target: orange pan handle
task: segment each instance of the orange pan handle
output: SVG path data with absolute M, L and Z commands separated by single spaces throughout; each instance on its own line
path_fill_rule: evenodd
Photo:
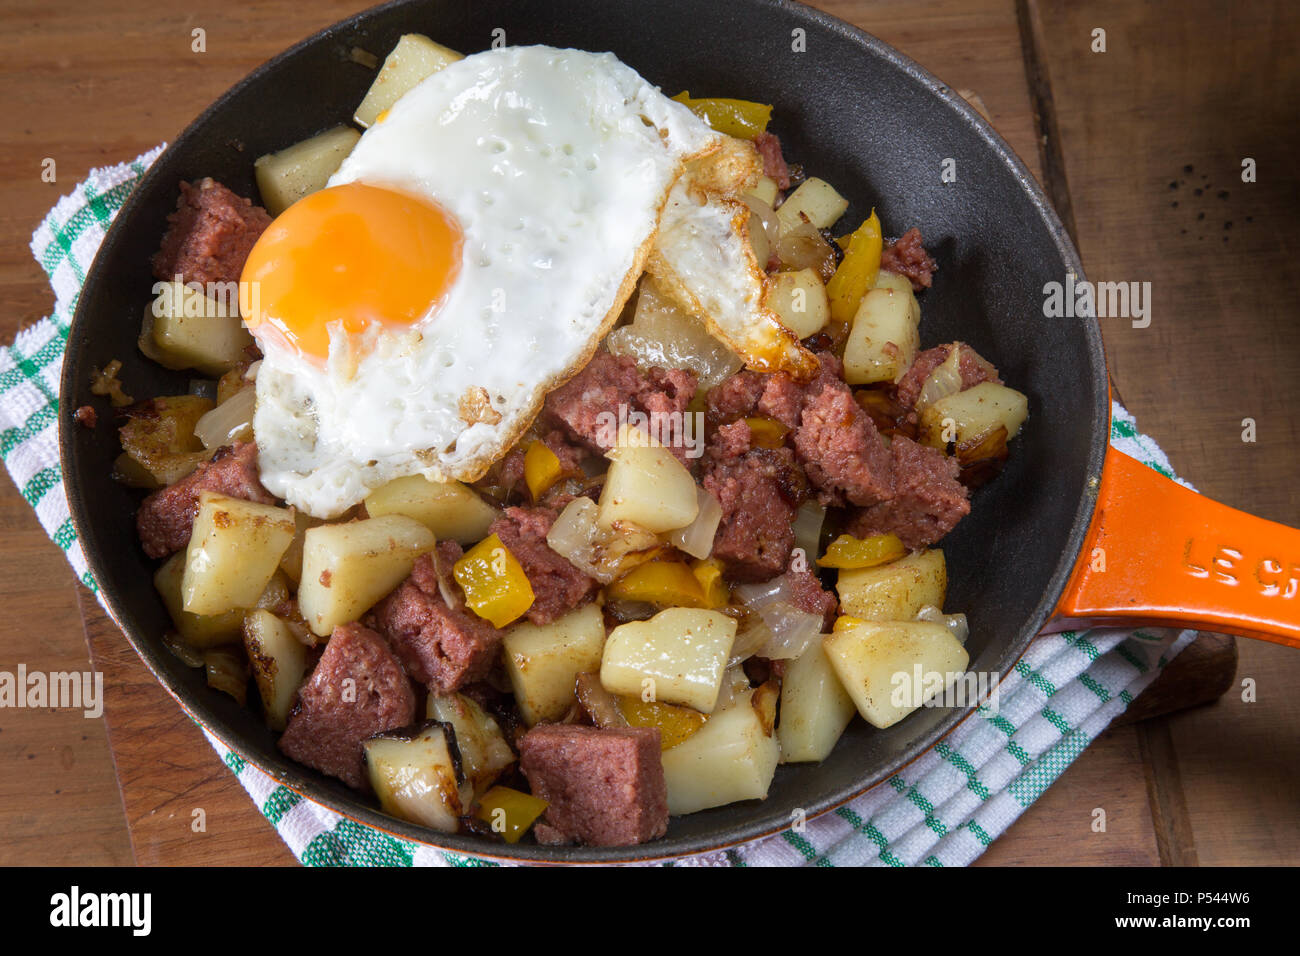
M 1093 520 L 1070 581 L 1045 630 L 1053 632 L 1084 626 L 1176 626 L 1235 634 L 1300 648 L 1300 530 L 1244 513 L 1193 492 L 1113 448 L 1107 449 Z

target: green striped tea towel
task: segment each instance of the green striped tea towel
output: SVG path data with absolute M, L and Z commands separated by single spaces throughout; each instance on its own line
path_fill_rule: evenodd
M 1194 631 L 1093 629 L 1038 638 L 1001 686 L 997 713 L 983 707 L 931 751 L 864 796 L 839 809 L 774 836 L 744 846 L 676 861 L 683 865 L 953 866 L 969 864 L 1013 822 L 1196 635 Z M 17 487 L 87 587 L 96 589 L 70 522 L 59 468 L 57 448 L 58 380 L 69 325 L 86 271 L 115 212 L 161 147 L 128 164 L 96 170 L 70 195 L 61 199 L 32 237 L 32 252 L 49 276 L 57 298 L 53 314 L 21 332 L 12 346 L 0 350 L 0 452 Z M 208 734 L 210 742 L 296 856 L 307 865 L 484 865 L 484 861 L 442 852 L 394 838 L 341 817 L 287 790 Z M 1133 417 L 1115 405 L 1111 444 L 1169 476 L 1170 464 L 1156 444 L 1138 432 Z

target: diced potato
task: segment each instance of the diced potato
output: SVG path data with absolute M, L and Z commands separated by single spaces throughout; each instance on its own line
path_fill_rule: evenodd
M 520 623 L 509 629 L 503 640 L 505 669 L 522 716 L 530 726 L 544 720 L 557 720 L 576 702 L 575 680 L 578 674 L 595 672 L 600 669 L 605 638 L 605 625 L 600 607 L 592 603 L 573 611 L 547 625 Z
M 268 610 L 256 609 L 245 615 L 243 627 L 244 644 L 261 697 L 268 726 L 273 730 L 284 730 L 299 687 L 303 680 L 306 664 L 306 648 L 296 638 L 286 623 Z
M 462 55 L 435 42 L 421 34 L 414 33 L 403 35 L 385 61 L 378 75 L 354 115 L 354 121 L 363 128 L 373 125 L 381 113 L 389 109 L 407 92 L 423 80 L 454 62 L 463 59 Z
M 751 703 L 752 691 L 737 695 L 730 706 L 712 715 L 700 730 L 662 755 L 667 788 L 669 813 L 676 815 L 690 813 L 743 800 L 765 798 L 780 758 L 780 745 L 777 736 L 765 734 L 760 716 Z
M 855 705 L 836 676 L 819 640 L 797 659 L 787 662 L 781 684 L 780 721 L 777 732 L 781 747 L 781 762 L 821 761 L 828 756 L 855 713 Z
M 845 380 L 853 385 L 897 381 L 910 368 L 920 348 L 919 332 L 911 310 L 912 294 L 877 288 L 866 293 L 856 314 L 844 352 Z
M 832 633 L 825 638 L 823 647 L 833 669 L 864 719 L 873 726 L 883 729 L 894 725 L 959 678 L 969 663 L 969 654 L 945 625 L 928 622 L 864 623 L 855 628 Z
M 515 762 L 515 755 L 507 743 L 496 721 L 474 701 L 463 694 L 455 693 L 443 695 L 430 694 L 427 703 L 427 718 L 448 723 L 454 730 L 463 775 L 476 794 L 484 793 L 503 770 Z
M 830 228 L 848 209 L 848 200 L 841 196 L 827 181 L 811 176 L 794 190 L 776 211 L 782 233 L 791 231 L 802 222 L 801 215 L 818 229 Z
M 821 330 L 829 319 L 827 292 L 817 272 L 812 269 L 804 269 L 796 272 L 782 272 L 774 275 L 765 303 L 783 325 L 795 333 L 798 338 L 804 339 Z
M 186 551 L 180 551 L 171 556 L 154 574 L 154 583 L 171 617 L 182 642 L 191 647 L 203 649 L 228 643 L 238 638 L 245 613 L 243 608 L 235 608 L 216 615 L 197 615 L 185 611 L 181 587 L 186 565 Z
M 274 153 L 261 156 L 254 163 L 255 177 L 264 206 L 272 216 L 277 216 L 299 199 L 324 187 L 329 179 L 350 153 L 360 137 L 360 133 L 352 127 L 340 125 Z
M 401 729 L 370 737 L 362 743 L 370 781 L 383 811 L 401 819 L 422 824 L 446 832 L 457 832 L 461 815 L 468 811 L 469 797 L 452 751 L 452 731 L 449 725 L 430 720 L 413 733 Z
M 146 309 L 143 321 L 140 348 L 147 356 L 172 369 L 194 368 L 207 375 L 220 376 L 247 358 L 246 348 L 253 344 L 253 339 L 240 320 L 237 301 L 219 301 L 182 282 L 165 282 L 158 296 Z
M 129 487 L 155 490 L 163 486 L 149 470 L 130 454 L 123 452 L 114 459 L 111 478 Z
M 598 523 L 610 529 L 618 522 L 630 522 L 653 533 L 667 532 L 690 525 L 698 515 L 699 505 L 695 482 L 687 468 L 667 448 L 654 444 L 636 444 L 641 439 L 631 438 L 624 442 L 624 435 L 645 434 L 628 427 L 620 436 L 619 445 L 606 454 L 612 460 L 599 500 Z
M 874 283 L 874 288 L 890 289 L 902 293 L 915 294 L 910 280 L 905 276 L 884 270 L 877 272 Z
M 1028 414 L 1027 397 L 1016 390 L 990 382 L 985 382 L 938 400 L 923 411 L 920 420 L 920 442 L 942 450 L 951 441 L 961 444 L 977 440 L 1000 427 L 1005 427 L 1007 440 L 1016 437 Z
M 914 619 L 918 611 L 927 604 L 942 608 L 946 590 L 946 563 L 941 548 L 910 554 L 887 565 L 869 568 L 839 570 L 837 588 L 843 614 L 867 621 L 906 621 Z
M 707 714 L 714 708 L 737 628 L 735 619 L 719 612 L 699 609 L 668 608 L 646 621 L 630 622 L 615 628 L 606 641 L 600 672 L 601 684 L 612 693 L 685 705 Z
M 214 615 L 198 615 L 184 611 L 181 587 L 186 564 L 186 551 L 180 551 L 168 558 L 154 574 L 154 583 L 173 621 L 180 642 L 188 647 L 201 650 L 238 641 L 247 609 L 238 608 Z M 254 608 L 274 608 L 289 596 L 287 577 L 277 572 L 271 579 L 255 603 Z
M 405 515 L 389 514 L 360 521 L 309 528 L 305 533 L 301 577 L 298 594 L 300 611 L 314 634 L 327 637 L 337 625 L 353 621 L 391 591 L 409 575 L 415 560 L 435 547 L 436 538 L 423 524 Z
M 756 185 L 747 194 L 752 196 L 769 206 L 774 206 L 778 195 L 779 189 L 777 182 L 769 176 L 763 175 Z
M 248 608 L 253 606 L 277 570 L 280 559 L 292 540 L 295 528 L 292 511 L 205 491 L 200 494 L 199 505 L 187 551 L 182 586 L 183 608 L 190 613 L 205 615 L 219 614 L 235 608 Z
M 192 395 L 176 395 L 156 398 L 140 402 L 126 410 L 127 422 L 119 429 L 119 436 L 125 453 L 137 462 L 161 485 L 168 485 L 183 478 L 211 456 L 194 433 L 195 424 L 214 407 L 210 399 Z
M 303 558 L 303 549 L 306 531 L 310 528 L 319 526 L 324 523 L 321 519 L 314 518 L 304 512 L 295 510 L 294 516 L 295 526 L 295 535 L 280 561 L 280 569 L 296 587 L 301 578 Z
M 500 516 L 499 512 L 464 484 L 454 481 L 443 483 L 431 481 L 418 474 L 396 479 L 373 491 L 365 500 L 366 512 L 372 517 L 390 514 L 407 515 L 425 525 L 439 540 L 450 539 L 464 545 L 473 544 L 486 536 L 491 523 Z

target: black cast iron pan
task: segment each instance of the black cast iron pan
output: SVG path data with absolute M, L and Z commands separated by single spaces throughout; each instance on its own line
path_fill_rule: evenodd
M 96 401 L 88 390 L 92 368 L 119 357 L 128 391 L 140 397 L 184 391 L 189 377 L 151 364 L 136 349 L 139 321 L 153 282 L 149 265 L 182 181 L 211 175 L 240 194 L 256 197 L 251 160 L 348 119 L 374 76 L 347 56 L 355 45 L 383 56 L 403 33 L 418 31 L 466 54 L 489 47 L 498 28 L 512 45 L 537 43 L 613 52 L 671 95 L 679 91 L 770 101 L 787 156 L 834 184 L 853 201 L 845 221 L 859 222 L 875 206 L 890 236 L 919 225 L 941 269 L 923 299 L 923 344 L 965 339 L 997 365 L 1006 381 L 1029 396 L 1031 417 L 1002 476 L 976 494 L 972 513 L 944 542 L 951 578 L 948 604 L 969 616 L 971 669 L 1005 675 L 1043 625 L 1066 586 L 1088 527 L 1107 438 L 1108 398 L 1101 339 L 1095 319 L 1044 319 L 1043 285 L 1083 273 L 1079 259 L 1038 185 L 1004 142 L 952 89 L 873 37 L 807 7 L 771 0 L 559 0 L 545 2 L 399 0 L 331 27 L 260 67 L 202 114 L 154 164 L 119 214 L 89 274 L 69 339 L 61 394 L 62 456 L 71 508 L 89 563 L 115 619 L 149 668 L 195 719 L 279 781 L 338 812 L 401 836 L 463 853 L 557 862 L 600 862 L 676 856 L 729 845 L 783 829 L 800 809 L 810 817 L 850 800 L 922 753 L 968 714 L 959 710 L 925 709 L 885 732 L 856 721 L 823 764 L 782 766 L 766 801 L 752 801 L 674 819 L 665 838 L 648 846 L 612 849 L 490 845 L 470 835 L 447 836 L 388 817 L 345 786 L 282 757 L 258 715 L 207 687 L 201 672 L 183 666 L 160 643 L 169 619 L 151 584 L 154 567 L 137 545 L 133 518 L 140 496 L 109 478 L 119 448 L 113 427 L 90 430 L 70 424 L 72 409 Z M 956 159 L 957 182 L 941 181 L 943 160 Z

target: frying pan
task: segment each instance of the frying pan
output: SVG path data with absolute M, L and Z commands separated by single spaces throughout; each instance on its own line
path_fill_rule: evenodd
M 136 542 L 133 519 L 140 495 L 109 478 L 118 445 L 115 429 L 73 426 L 70 410 L 97 401 L 88 390 L 93 367 L 120 358 L 128 393 L 145 396 L 185 392 L 189 376 L 153 365 L 135 348 L 139 319 L 153 285 L 149 265 L 182 181 L 211 175 L 242 195 L 255 196 L 252 159 L 348 120 L 374 75 L 348 58 L 353 46 L 384 55 L 404 32 L 422 32 L 463 53 L 486 49 L 494 39 L 611 51 L 663 89 L 770 101 L 786 154 L 852 198 L 846 221 L 860 221 L 875 207 L 891 235 L 919 225 L 941 269 L 924 297 L 923 342 L 967 341 L 998 366 L 1004 379 L 1029 396 L 1030 418 L 1001 477 L 975 494 L 972 513 L 943 543 L 951 576 L 948 607 L 969 615 L 971 670 L 1005 675 L 1041 629 L 1107 623 L 1180 624 L 1299 643 L 1300 533 L 1208 501 L 1109 449 L 1108 381 L 1099 327 L 1094 318 L 1044 318 L 1044 285 L 1085 276 L 1078 255 L 1036 182 L 1000 137 L 949 87 L 873 37 L 817 11 L 778 0 L 557 0 L 548 2 L 400 0 L 332 26 L 260 67 L 194 121 L 148 171 L 118 215 L 87 278 L 69 338 L 61 390 L 61 457 L 73 519 L 108 609 L 150 670 L 194 719 L 281 783 L 353 819 L 406 838 L 458 852 L 528 861 L 607 862 L 664 858 L 726 846 L 781 830 L 799 811 L 810 817 L 851 800 L 921 754 L 970 713 L 962 709 L 922 709 L 891 729 L 877 730 L 855 720 L 828 760 L 779 768 L 768 797 L 673 819 L 665 838 L 640 848 L 583 848 L 493 844 L 472 836 L 442 834 L 388 817 L 344 785 L 282 757 L 260 716 L 207 687 L 202 673 L 182 665 L 160 642 L 170 620 L 151 584 L 153 569 Z M 941 181 L 943 160 L 956 159 L 957 182 Z

